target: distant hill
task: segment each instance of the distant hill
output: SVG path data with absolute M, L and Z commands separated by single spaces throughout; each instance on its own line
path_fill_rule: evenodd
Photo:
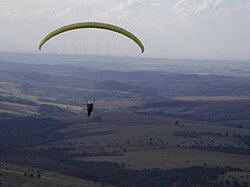
M 119 82 L 110 80 L 107 81 L 103 81 L 99 83 L 98 83 L 96 87 L 99 89 L 111 90 L 122 91 L 127 91 L 133 89 L 134 89 L 137 87 L 135 86 L 124 83 Z
M 126 57 L 104 56 L 98 56 L 84 55 L 80 56 L 66 55 L 58 55 L 54 54 L 46 55 L 41 53 L 33 54 L 18 53 L 8 52 L 0 52 L 0 67 L 2 62 L 14 63 L 23 64 L 35 64 L 39 65 L 43 64 L 43 67 L 47 65 L 57 65 L 66 66 L 69 68 L 75 67 L 82 68 L 89 70 L 114 71 L 123 71 L 127 72 L 136 71 L 159 71 L 175 73 L 195 74 L 204 75 L 212 74 L 216 75 L 237 76 L 250 76 L 250 60 L 221 59 L 173 59 L 151 58 L 146 58 Z
M 137 97 L 138 95 L 145 96 L 155 96 L 157 95 L 157 91 L 156 90 L 145 87 L 138 86 L 129 84 L 123 83 L 116 81 L 109 80 L 107 81 L 103 81 L 97 84 L 97 88 L 103 90 L 116 91 L 127 92 L 131 94 L 135 94 Z

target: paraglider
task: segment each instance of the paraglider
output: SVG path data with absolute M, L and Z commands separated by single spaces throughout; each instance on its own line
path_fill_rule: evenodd
M 92 112 L 94 108 L 94 104 L 92 103 L 87 103 L 87 113 L 88 111 L 87 116 L 90 117 L 90 115 Z
M 75 30 L 84 29 L 96 29 L 114 32 L 126 37 L 134 42 L 139 48 L 142 54 L 144 51 L 144 46 L 140 40 L 133 34 L 127 30 L 117 26 L 110 24 L 98 22 L 79 22 L 81 23 L 76 23 L 64 26 L 57 29 L 51 32 L 45 36 L 42 40 L 39 45 L 39 50 L 41 50 L 44 45 L 51 39 L 56 36 L 66 32 Z M 94 103 L 88 103 L 87 101 L 87 116 L 90 117 L 90 116 L 93 111 L 94 107 Z

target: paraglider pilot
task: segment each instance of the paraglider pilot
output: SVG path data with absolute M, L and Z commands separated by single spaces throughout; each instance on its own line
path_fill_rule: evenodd
M 90 117 L 90 115 L 92 112 L 94 108 L 94 107 L 93 103 L 87 103 L 87 112 L 88 112 L 87 116 Z

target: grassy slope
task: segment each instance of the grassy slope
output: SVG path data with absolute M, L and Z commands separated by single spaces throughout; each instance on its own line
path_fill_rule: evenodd
M 32 106 L 23 104 L 12 103 L 8 102 L 0 102 L 0 110 L 1 112 L 10 113 L 12 114 L 24 116 L 35 115 L 37 114 L 36 110 L 36 106 Z
M 83 180 L 73 177 L 71 177 L 57 173 L 51 172 L 47 172 L 42 171 L 42 177 L 39 179 L 35 177 L 33 178 L 25 176 L 24 177 L 24 173 L 28 173 L 28 174 L 32 173 L 35 174 L 38 169 L 25 167 L 19 165 L 15 165 L 7 163 L 8 170 L 4 167 L 0 167 L 0 173 L 2 173 L 1 180 L 3 186 L 18 187 L 31 187 L 33 186 L 42 187 L 46 186 L 51 187 L 69 187 L 73 186 L 80 187 L 101 187 L 101 185 L 97 183 L 85 180 Z M 1 163 L 1 165 L 5 166 L 6 163 Z M 29 170 L 29 172 L 26 171 Z

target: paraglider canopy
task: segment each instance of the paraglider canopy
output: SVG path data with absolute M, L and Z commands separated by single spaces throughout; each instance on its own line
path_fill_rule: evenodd
M 135 42 L 140 48 L 142 53 L 144 52 L 144 47 L 142 43 L 135 35 L 128 31 L 120 27 L 113 25 L 105 23 L 97 22 L 80 22 L 82 23 L 77 23 L 64 26 L 57 29 L 51 32 L 46 36 L 43 39 L 40 43 L 39 46 L 39 50 L 41 50 L 43 45 L 49 40 L 55 36 L 68 31 L 79 29 L 93 28 L 98 29 L 102 29 L 112 31 L 118 33 L 127 37 Z

